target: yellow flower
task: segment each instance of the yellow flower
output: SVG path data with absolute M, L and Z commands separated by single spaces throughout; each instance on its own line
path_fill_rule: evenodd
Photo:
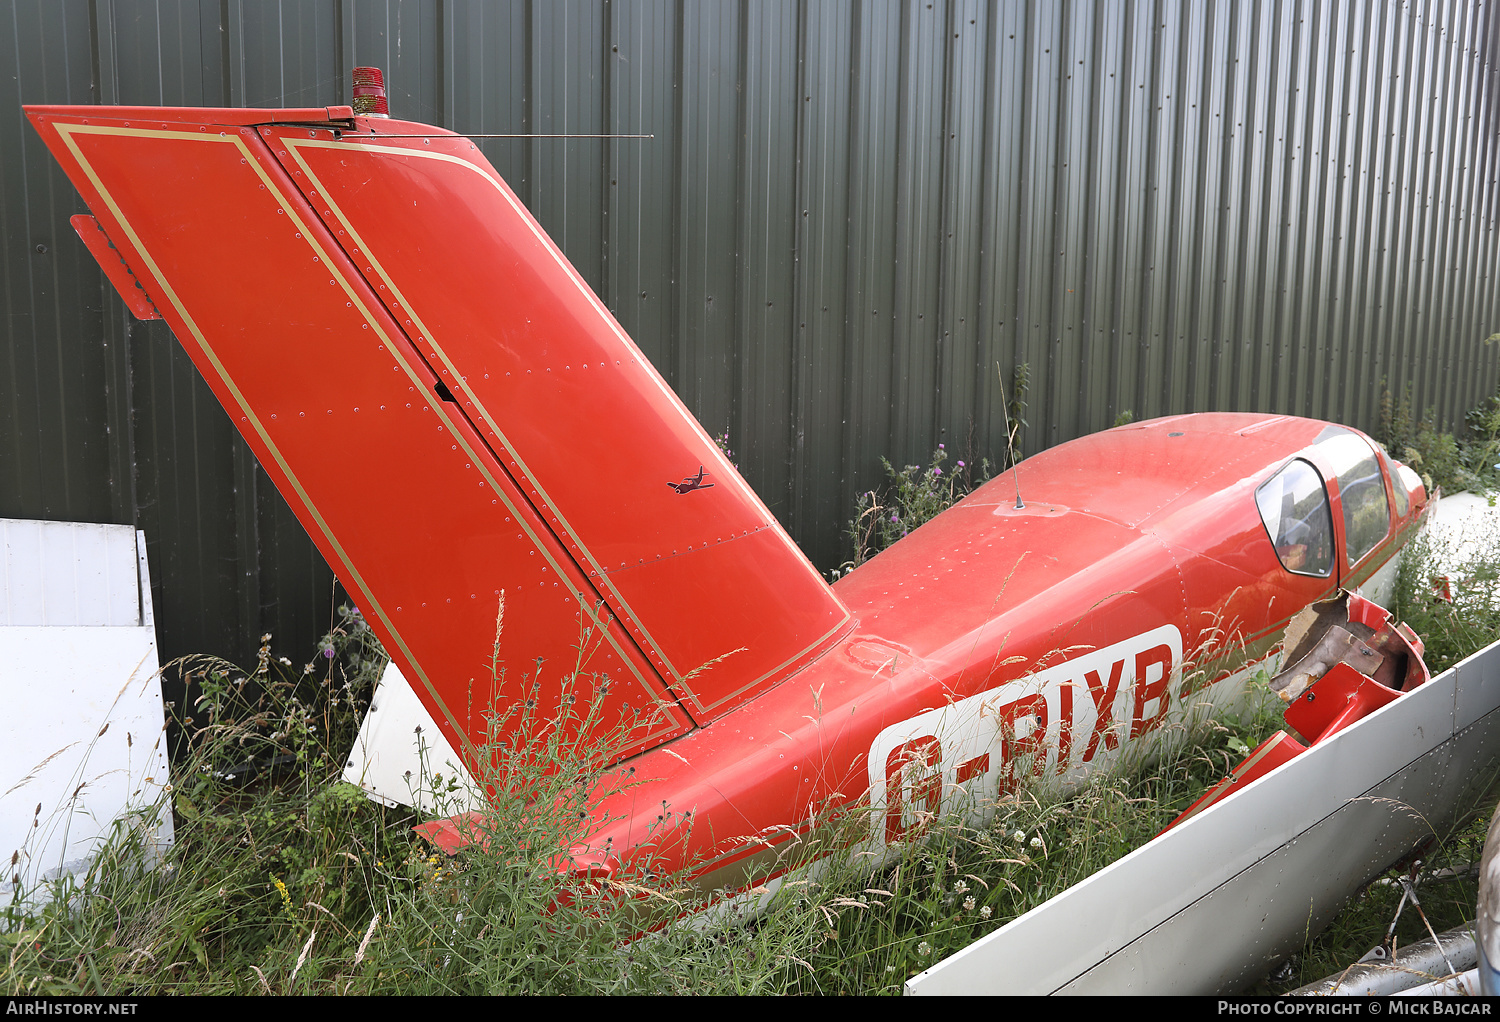
M 293 913 L 293 908 L 288 889 L 286 884 L 279 878 L 272 874 L 271 878 L 282 900 L 285 910 L 289 915 Z

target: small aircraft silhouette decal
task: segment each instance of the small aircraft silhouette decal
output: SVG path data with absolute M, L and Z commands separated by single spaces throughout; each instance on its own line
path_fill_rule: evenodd
M 667 482 L 667 485 L 679 494 L 685 494 L 696 490 L 710 488 L 716 484 L 701 482 L 706 474 L 704 468 L 701 464 L 697 475 L 685 477 L 681 483 Z

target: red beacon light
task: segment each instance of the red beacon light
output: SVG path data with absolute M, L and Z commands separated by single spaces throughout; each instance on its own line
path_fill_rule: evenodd
M 353 88 L 352 108 L 357 116 L 389 118 L 388 105 L 381 69 L 372 67 L 355 67 L 352 74 Z

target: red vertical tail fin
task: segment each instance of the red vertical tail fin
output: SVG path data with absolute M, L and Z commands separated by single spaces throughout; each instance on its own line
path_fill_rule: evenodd
M 800 669 L 848 626 L 845 608 L 471 142 L 420 124 L 349 118 L 349 110 L 164 110 L 30 107 L 31 120 L 84 196 L 117 252 L 199 367 L 266 468 L 456 745 L 482 736 L 498 596 L 505 591 L 503 657 L 511 672 L 535 673 L 544 698 L 559 698 L 568 679 L 602 684 L 611 716 L 652 710 L 631 748 L 646 747 L 720 714 Z

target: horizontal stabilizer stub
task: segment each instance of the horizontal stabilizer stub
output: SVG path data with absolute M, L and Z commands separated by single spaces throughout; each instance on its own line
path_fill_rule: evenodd
M 100 228 L 95 218 L 85 214 L 78 214 L 70 218 L 70 222 L 121 298 L 135 317 L 141 320 L 158 320 L 162 317 L 134 274 L 122 259 L 118 251 Z

